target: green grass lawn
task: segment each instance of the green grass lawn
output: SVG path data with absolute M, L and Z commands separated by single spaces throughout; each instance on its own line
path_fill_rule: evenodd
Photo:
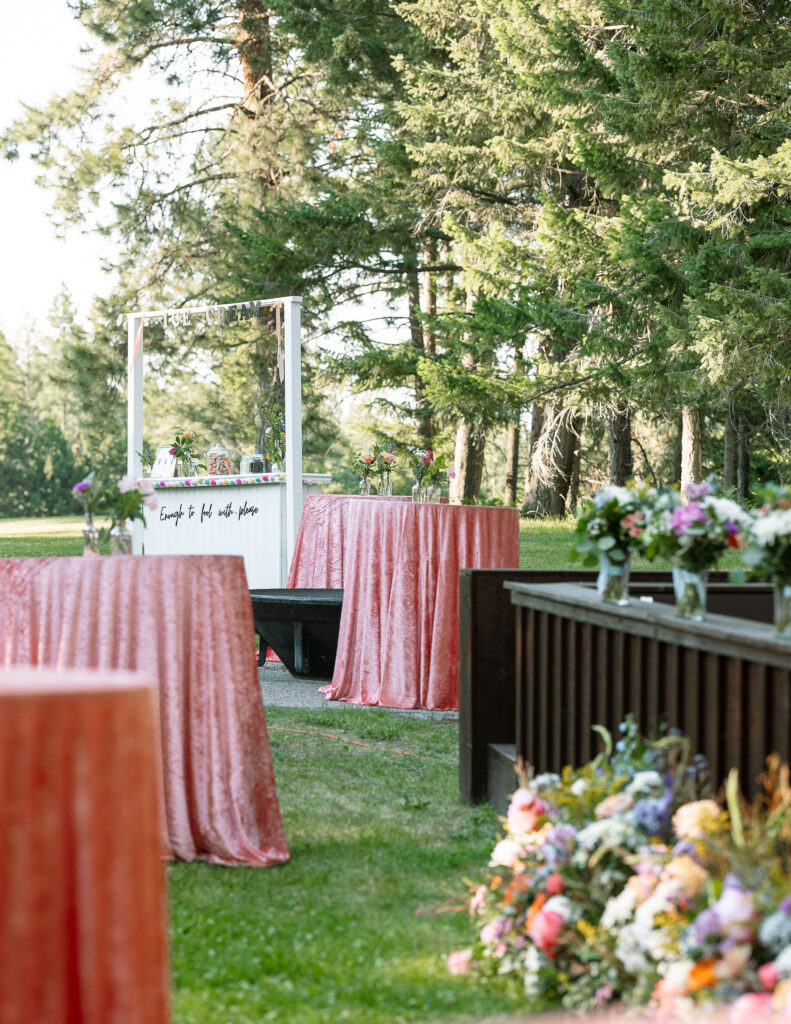
M 409 719 L 386 710 L 346 708 L 313 712 L 270 708 L 267 716 L 281 808 L 292 860 L 285 866 L 267 869 L 226 868 L 202 864 L 179 864 L 169 867 L 175 1024 L 255 1024 L 269 1020 L 309 1024 L 393 1024 L 400 1021 L 444 1021 L 525 1012 L 525 999 L 505 979 L 480 982 L 446 973 L 446 953 L 471 943 L 472 925 L 466 913 L 453 910 L 463 905 L 467 880 L 481 880 L 499 824 L 490 806 L 461 806 L 458 793 L 458 731 L 456 723 Z M 0 520 L 0 556 L 80 554 L 80 517 L 61 517 L 43 520 Z M 520 563 L 523 568 L 568 568 L 572 522 L 529 521 L 521 523 Z

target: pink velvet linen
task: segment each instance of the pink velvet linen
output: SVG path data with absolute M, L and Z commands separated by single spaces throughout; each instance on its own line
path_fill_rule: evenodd
M 237 556 L 126 556 L 93 558 L 0 559 L 0 664 L 82 668 L 143 670 L 157 681 L 164 771 L 165 846 L 170 856 L 186 861 L 198 859 L 221 864 L 274 865 L 288 860 L 256 667 L 252 656 L 254 632 L 251 607 L 242 558 Z
M 160 773 L 153 681 L 139 674 L 37 671 L 17 669 L 0 672 L 0 829 L 4 847 L 0 863 L 0 1022 L 11 1024 L 165 1024 L 170 1019 L 165 889 L 160 837 Z
M 458 709 L 458 575 L 461 568 L 507 568 L 519 565 L 519 521 L 516 509 L 416 503 L 395 499 L 313 494 L 306 499 L 289 576 L 289 588 L 343 588 L 344 596 L 335 669 L 327 697 L 362 704 L 440 710 Z

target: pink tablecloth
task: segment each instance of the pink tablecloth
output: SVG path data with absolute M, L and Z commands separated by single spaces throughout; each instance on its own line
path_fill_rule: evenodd
M 306 499 L 287 585 L 297 588 L 344 588 L 338 650 L 329 698 L 371 705 L 442 710 L 458 708 L 458 575 L 461 568 L 506 568 L 519 566 L 519 521 L 516 509 L 417 503 L 374 497 L 311 495 Z
M 282 827 L 263 707 L 252 653 L 254 632 L 251 605 L 241 556 L 123 556 L 94 558 L 0 559 L 0 666 L 29 665 L 81 668 L 142 670 L 157 680 L 163 759 L 166 850 L 178 860 L 265 866 L 289 860 Z
M 0 832 L 3 842 L 0 875 L 0 1020 L 5 1024 L 166 1024 L 170 1016 L 164 873 L 160 837 L 160 770 L 153 680 L 137 674 L 41 671 L 17 669 L 0 672 Z

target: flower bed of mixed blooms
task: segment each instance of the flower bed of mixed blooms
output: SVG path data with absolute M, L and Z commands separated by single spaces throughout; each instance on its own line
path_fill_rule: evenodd
M 635 722 L 626 720 L 615 748 L 603 729 L 607 750 L 580 770 L 565 769 L 562 775 L 525 776 L 508 809 L 504 836 L 493 848 L 488 879 L 475 889 L 468 908 L 478 924 L 478 944 L 448 957 L 452 973 L 475 971 L 515 976 L 534 1009 L 559 1004 L 569 1009 L 588 1010 L 617 1002 L 652 1008 L 666 1015 L 732 1004 L 756 1020 L 791 1016 L 791 791 L 788 767 L 769 758 L 762 798 L 749 806 L 739 794 L 735 773 L 729 777 L 724 805 L 704 797 L 708 774 L 702 758 L 689 759 L 687 741 L 672 734 L 651 742 L 641 739 Z

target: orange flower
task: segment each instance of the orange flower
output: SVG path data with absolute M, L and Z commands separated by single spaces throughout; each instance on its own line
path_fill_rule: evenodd
M 695 965 L 690 972 L 687 982 L 687 992 L 693 992 L 703 988 L 716 986 L 717 978 L 714 968 L 715 962 L 715 958 L 704 958 Z
M 548 897 L 545 893 L 538 894 L 528 910 L 525 922 L 525 930 L 529 931 L 530 926 L 533 919 L 547 901 Z

